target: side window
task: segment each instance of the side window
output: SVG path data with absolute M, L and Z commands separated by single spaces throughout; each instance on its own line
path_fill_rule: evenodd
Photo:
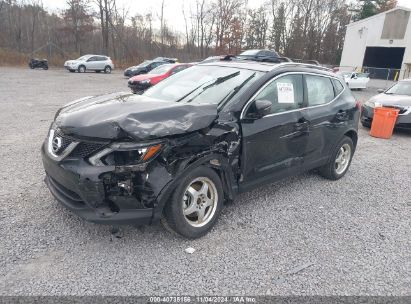
M 303 80 L 302 75 L 287 75 L 279 78 L 273 81 L 269 84 L 256 96 L 255 100 L 266 100 L 272 102 L 271 111 L 272 114 L 279 113 L 300 108 L 304 107 L 303 106 Z
M 341 83 L 341 82 L 336 79 L 331 80 L 333 81 L 336 95 L 338 95 L 344 90 L 344 86 Z
M 100 56 L 99 58 L 98 56 L 98 60 L 100 61 L 104 61 L 108 60 L 107 57 Z
M 98 57 L 94 56 L 95 57 L 90 57 L 87 61 L 87 62 L 91 62 L 98 61 Z
M 326 104 L 334 99 L 334 91 L 332 83 L 330 78 L 318 76 L 306 75 L 305 77 L 307 88 L 307 93 L 308 105 L 311 106 Z

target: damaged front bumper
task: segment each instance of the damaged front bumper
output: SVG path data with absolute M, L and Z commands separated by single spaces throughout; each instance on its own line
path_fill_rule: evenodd
M 106 166 L 102 167 L 94 166 L 82 159 L 68 158 L 63 161 L 59 162 L 51 158 L 48 154 L 46 145 L 44 144 L 41 151 L 43 163 L 46 173 L 45 182 L 48 187 L 55 198 L 67 208 L 86 220 L 96 223 L 105 224 L 129 224 L 146 225 L 152 223 L 154 212 L 156 205 L 156 196 L 148 181 L 144 181 L 143 174 L 127 173 L 116 173 L 115 166 Z

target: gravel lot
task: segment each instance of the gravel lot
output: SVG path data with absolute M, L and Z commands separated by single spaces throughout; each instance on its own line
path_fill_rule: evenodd
M 127 90 L 126 81 L 118 70 L 110 75 L 90 73 L 84 74 L 72 74 L 62 70 L 34 70 L 0 67 L 0 235 L 0 295 L 205 295 L 240 295 L 411 295 L 411 153 L 411 134 L 397 132 L 391 140 L 374 139 L 368 135 L 368 130 L 361 127 L 358 149 L 349 172 L 342 180 L 335 182 L 324 180 L 313 172 L 258 189 L 240 196 L 225 208 L 219 222 L 211 233 L 199 240 L 189 241 L 171 235 L 160 226 L 139 228 L 122 226 L 118 233 L 113 234 L 112 227 L 86 223 L 62 207 L 54 200 L 43 182 L 44 175 L 39 149 L 57 109 L 62 105 L 74 99 L 90 95 Z M 369 90 L 354 93 L 362 101 L 376 93 L 376 88 L 388 84 L 373 82 Z M 190 246 L 197 250 L 191 255 L 183 251 Z

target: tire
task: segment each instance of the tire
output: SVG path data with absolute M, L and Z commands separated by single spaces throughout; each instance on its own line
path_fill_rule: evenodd
M 366 128 L 371 128 L 371 124 L 370 123 L 362 122 L 361 121 L 362 126 Z
M 30 65 L 28 66 L 32 69 L 36 68 L 32 65 Z
M 109 74 L 110 74 L 112 70 L 110 66 L 106 66 L 104 69 L 104 73 Z
M 44 70 L 48 70 L 48 66 L 44 66 L 43 68 Z
M 221 181 L 217 173 L 209 168 L 200 166 L 194 169 L 182 176 L 177 185 L 169 201 L 165 207 L 162 222 L 166 229 L 176 233 L 187 238 L 193 239 L 201 237 L 208 233 L 215 224 L 222 210 L 224 199 L 224 194 Z
M 319 168 L 319 172 L 322 177 L 332 180 L 337 180 L 343 177 L 349 169 L 355 149 L 351 138 L 344 136 L 337 145 L 330 158 L 330 161 L 325 165 Z
M 81 73 L 85 73 L 86 71 L 86 67 L 84 65 L 80 65 L 78 68 L 78 72 Z

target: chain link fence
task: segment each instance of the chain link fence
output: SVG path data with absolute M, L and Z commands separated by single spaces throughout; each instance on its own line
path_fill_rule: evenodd
M 353 71 L 365 73 L 369 74 L 370 79 L 377 79 L 391 81 L 396 81 L 408 78 L 410 78 L 411 74 L 411 69 L 397 69 L 387 68 L 365 67 L 359 67 L 345 66 L 341 66 L 336 68 L 340 71 L 347 71 L 345 72 Z

